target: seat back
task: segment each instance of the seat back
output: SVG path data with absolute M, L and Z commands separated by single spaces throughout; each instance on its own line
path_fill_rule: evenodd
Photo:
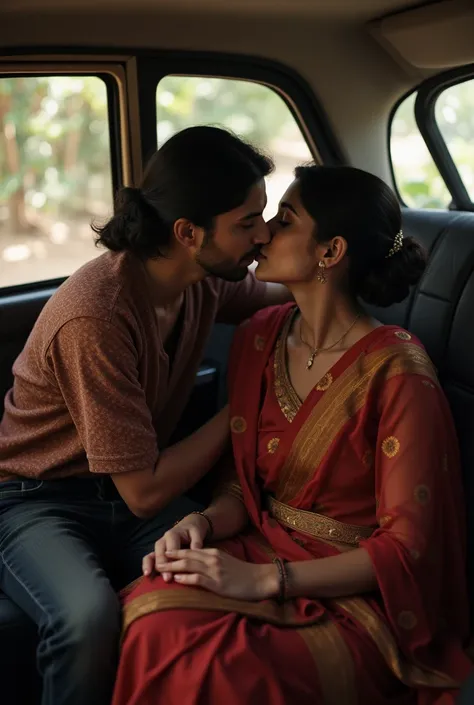
M 407 209 L 404 213 L 404 234 L 416 238 L 430 253 L 429 264 L 419 285 L 403 303 L 386 309 L 371 308 L 371 312 L 384 323 L 401 325 L 413 332 L 422 341 L 438 370 L 439 377 L 451 407 L 459 439 L 468 518 L 468 567 L 471 602 L 474 606 L 474 254 L 474 214 L 466 213 L 418 211 Z

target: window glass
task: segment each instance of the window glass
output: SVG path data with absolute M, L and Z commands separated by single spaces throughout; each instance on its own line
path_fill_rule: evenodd
M 275 162 L 275 172 L 267 178 L 268 207 L 265 214 L 268 218 L 276 212 L 279 200 L 293 179 L 293 170 L 297 165 L 312 161 L 312 156 L 300 129 L 285 101 L 271 88 L 254 82 L 223 78 L 180 76 L 168 76 L 161 80 L 157 88 L 157 136 L 159 145 L 179 130 L 196 125 L 216 125 L 229 129 L 271 155 Z
M 448 208 L 451 201 L 451 196 L 434 162 L 416 123 L 414 109 L 416 94 L 412 94 L 401 103 L 394 116 L 391 127 L 391 138 L 390 143 L 392 164 L 396 183 L 401 197 L 407 206 L 419 208 Z
M 443 91 L 438 98 L 435 107 L 435 117 L 444 140 L 472 201 L 474 201 L 474 81 L 472 79 L 452 86 Z
M 93 219 L 107 217 L 112 212 L 112 184 L 106 85 L 100 78 L 93 76 L 0 77 L 0 287 L 67 276 L 100 252 L 95 248 L 90 224 Z

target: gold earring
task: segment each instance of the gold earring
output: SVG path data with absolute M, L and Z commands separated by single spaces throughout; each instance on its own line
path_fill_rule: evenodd
M 318 265 L 319 269 L 319 270 L 317 274 L 317 281 L 321 283 L 321 284 L 325 284 L 327 282 L 327 278 L 325 273 L 326 265 L 324 261 L 325 260 L 320 260 Z

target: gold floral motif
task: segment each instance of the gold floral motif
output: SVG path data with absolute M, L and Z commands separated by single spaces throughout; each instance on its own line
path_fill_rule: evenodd
M 395 457 L 398 453 L 400 449 L 400 443 L 398 439 L 394 436 L 390 436 L 385 439 L 382 443 L 382 450 L 385 455 L 389 458 Z
M 379 518 L 379 526 L 382 527 L 386 525 L 392 520 L 392 516 L 390 515 L 384 515 Z
M 268 453 L 273 454 L 277 451 L 280 442 L 280 438 L 276 437 L 274 438 L 273 438 L 267 443 L 267 447 Z
M 431 378 L 436 382 L 436 372 L 425 351 L 415 344 L 408 343 L 403 346 L 396 344 L 360 357 L 334 380 L 330 388 L 319 400 L 297 434 L 279 474 L 276 495 L 282 502 L 290 502 L 310 480 L 328 452 L 332 443 L 347 422 L 354 417 L 367 401 L 367 392 L 375 377 L 382 371 L 385 381 L 399 374 L 412 374 Z
M 374 459 L 374 455 L 371 449 L 369 449 L 365 451 L 365 452 L 362 459 L 363 465 L 367 468 L 371 468 L 373 465 Z
M 415 549 L 411 549 L 410 552 L 410 554 L 413 560 L 419 560 L 420 556 L 420 552 L 419 551 Z
M 406 630 L 410 630 L 414 629 L 417 624 L 417 619 L 415 615 L 412 611 L 402 611 L 398 616 L 397 620 L 398 624 L 402 629 Z
M 332 377 L 331 373 L 328 372 L 322 377 L 316 386 L 316 390 L 325 392 L 331 385 L 333 381 L 333 377 Z
M 414 496 L 416 501 L 423 506 L 429 503 L 431 496 L 431 492 L 429 488 L 425 485 L 418 485 L 414 491 Z
M 265 339 L 264 337 L 260 335 L 256 335 L 254 339 L 254 346 L 257 351 L 263 351 L 265 346 Z
M 281 524 L 287 527 L 327 541 L 348 544 L 357 546 L 362 539 L 371 537 L 373 531 L 373 527 L 347 524 L 326 516 L 309 511 L 303 510 L 281 503 L 273 497 L 268 497 L 268 507 L 270 515 Z
M 247 425 L 246 421 L 243 417 L 235 416 L 231 419 L 230 426 L 232 432 L 238 434 L 243 433 L 247 430 Z
M 407 341 L 411 340 L 413 338 L 412 337 L 408 332 L 401 330 L 395 332 L 395 336 L 402 340 Z

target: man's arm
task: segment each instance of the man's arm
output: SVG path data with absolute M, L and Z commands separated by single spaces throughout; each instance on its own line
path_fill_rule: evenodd
M 149 518 L 154 516 L 173 499 L 183 494 L 199 481 L 215 464 L 223 452 L 229 439 L 229 414 L 227 406 L 221 412 L 190 436 L 182 441 L 162 451 L 154 468 L 145 468 L 139 471 L 112 475 L 112 479 L 122 497 L 132 512 L 140 518 Z
M 139 380 L 137 352 L 128 331 L 107 321 L 84 317 L 70 321 L 63 326 L 54 339 L 47 353 L 48 363 L 69 411 L 87 457 L 90 472 L 110 475 L 122 497 L 133 513 L 140 517 L 151 517 L 172 500 L 195 484 L 217 462 L 229 439 L 228 409 L 226 408 L 189 438 L 159 453 L 155 430 L 144 390 Z

